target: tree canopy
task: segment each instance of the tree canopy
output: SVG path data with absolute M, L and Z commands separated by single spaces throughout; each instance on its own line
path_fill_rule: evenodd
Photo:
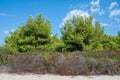
M 34 17 L 30 16 L 26 24 L 19 27 L 19 29 L 18 29 L 13 32 L 11 32 L 10 36 L 6 37 L 5 40 L 5 47 L 11 49 L 15 51 L 24 52 L 32 50 L 44 50 L 61 51 L 67 51 L 84 50 L 103 50 L 116 49 L 120 49 L 120 31 L 118 32 L 118 36 L 113 36 L 105 34 L 104 29 L 97 20 L 94 25 L 93 22 L 93 16 L 85 17 L 79 16 L 75 16 L 71 19 L 67 21 L 66 22 L 61 29 L 61 31 L 62 35 L 60 39 L 59 37 L 58 39 L 57 34 L 53 36 L 51 36 L 51 26 L 50 22 L 43 17 L 41 13 L 40 15 L 37 16 L 37 18 L 32 18 Z
M 73 19 L 67 21 L 61 30 L 62 34 L 62 39 L 64 42 L 66 46 L 66 50 L 68 51 L 83 50 L 96 50 L 111 49 L 118 49 L 118 44 L 116 42 L 116 37 L 108 35 L 104 33 L 104 29 L 97 20 L 94 26 L 93 21 L 93 17 L 91 16 L 88 17 L 74 16 Z
M 46 48 L 50 42 L 51 30 L 51 25 L 49 21 L 44 19 L 44 17 L 42 15 L 43 14 L 38 15 L 36 19 L 34 19 L 31 15 L 29 18 L 26 25 L 19 26 L 21 27 L 17 30 L 11 33 L 11 35 L 5 38 L 5 44 L 6 42 L 5 46 L 11 48 L 15 49 L 16 50 L 21 52 L 26 51 L 28 51 L 34 49 L 38 49 L 42 50 L 46 49 Z

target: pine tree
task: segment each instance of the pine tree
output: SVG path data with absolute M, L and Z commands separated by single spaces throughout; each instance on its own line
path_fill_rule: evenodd
M 21 26 L 20 28 L 12 33 L 11 34 L 10 36 L 6 37 L 5 42 L 6 43 L 5 46 L 11 48 L 13 48 L 17 51 L 24 52 L 22 51 L 27 51 L 35 49 L 44 50 L 46 50 L 49 43 L 50 43 L 51 31 L 51 25 L 49 21 L 44 19 L 41 13 L 40 16 L 39 14 L 35 20 L 31 15 L 29 18 L 26 25 Z

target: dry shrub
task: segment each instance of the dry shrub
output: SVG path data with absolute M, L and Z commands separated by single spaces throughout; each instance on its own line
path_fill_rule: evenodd
M 57 70 L 58 74 L 65 75 L 79 75 L 79 73 L 78 69 L 79 69 L 77 65 L 78 65 L 78 61 L 77 58 L 73 57 L 72 59 L 72 56 L 67 57 L 69 56 L 64 57 L 66 58 L 62 58 L 65 60 L 60 59 L 62 60 L 58 61 L 58 63 Z
M 117 56 L 119 53 L 119 51 L 112 51 L 112 53 L 105 51 L 92 52 L 91 50 L 90 54 L 88 51 L 78 51 L 71 53 L 67 54 L 57 53 L 50 55 L 42 54 L 44 55 L 28 55 L 22 54 L 24 55 L 19 55 L 13 56 L 11 61 L 9 62 L 8 67 L 11 69 L 10 72 L 15 72 L 19 73 L 24 72 L 37 73 L 41 74 L 48 73 L 54 74 L 67 75 L 102 75 L 120 75 L 120 63 L 119 56 Z
M 28 55 L 16 55 L 18 56 L 13 56 L 12 61 L 11 59 L 11 63 L 10 61 L 8 65 L 11 69 L 10 72 L 15 72 L 19 73 L 23 72 L 38 73 L 42 73 L 42 74 L 47 72 L 46 62 L 44 58 L 40 55 L 35 56 L 31 55 L 32 56 Z

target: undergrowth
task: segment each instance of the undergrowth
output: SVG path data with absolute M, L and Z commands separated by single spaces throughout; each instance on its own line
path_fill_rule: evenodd
M 44 74 L 48 73 L 52 74 L 69 75 L 120 75 L 120 51 L 112 50 L 110 51 L 77 51 L 66 53 L 53 52 L 41 51 L 37 51 L 24 53 L 12 55 L 9 55 L 9 57 L 1 58 L 3 60 L 9 59 L 8 62 L 1 64 L 7 64 L 4 66 L 7 66 L 9 70 L 7 71 L 14 73 L 29 73 Z

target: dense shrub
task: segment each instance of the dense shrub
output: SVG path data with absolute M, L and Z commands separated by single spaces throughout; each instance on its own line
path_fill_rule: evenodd
M 12 52 L 8 50 L 3 48 L 4 47 L 0 47 L 0 66 L 7 64 L 8 60 L 8 55 L 12 53 Z
M 19 73 L 23 72 L 38 73 L 42 73 L 42 74 L 47 72 L 47 68 L 45 59 L 43 59 L 45 58 L 40 55 L 35 56 L 33 55 L 18 55 L 16 56 L 12 56 L 12 60 L 10 61 L 8 65 L 11 70 L 9 71 L 11 72 L 15 72 Z
M 3 65 L 7 64 L 8 60 L 8 56 L 5 55 L 0 53 L 0 66 Z
M 68 53 L 60 53 L 54 52 L 56 53 L 48 52 L 49 53 L 42 52 L 36 55 L 37 54 L 28 55 L 24 54 L 20 55 L 15 55 L 10 58 L 12 58 L 8 65 L 7 66 L 9 67 L 10 71 L 11 72 L 15 72 L 19 73 L 24 72 L 37 73 L 41 74 L 46 73 L 56 74 L 65 75 L 102 75 L 120 75 L 120 56 L 118 56 L 120 53 L 120 51 L 111 51 L 114 53 L 109 53 L 109 51 L 100 51 L 96 52 L 84 51 L 74 51 L 76 52 Z M 110 57 L 113 55 L 115 57 Z

